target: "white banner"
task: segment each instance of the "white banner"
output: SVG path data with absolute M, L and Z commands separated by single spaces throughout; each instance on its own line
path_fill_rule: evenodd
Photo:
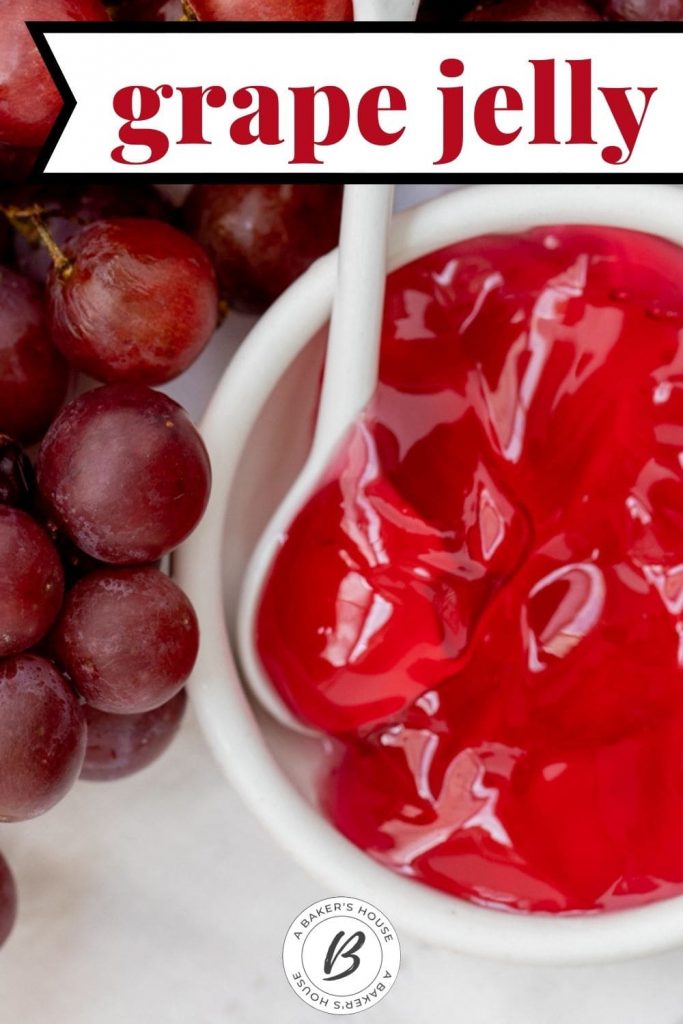
M 284 176 L 288 174 L 393 175 L 570 174 L 683 174 L 683 36 L 671 31 L 618 33 L 596 31 L 444 33 L 429 32 L 225 30 L 209 32 L 93 30 L 82 24 L 77 31 L 48 29 L 44 35 L 77 103 L 45 168 L 46 173 L 143 173 L 189 177 L 203 174 Z

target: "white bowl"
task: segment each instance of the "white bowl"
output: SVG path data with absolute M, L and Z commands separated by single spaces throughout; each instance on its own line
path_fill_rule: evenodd
M 660 951 L 683 943 L 683 896 L 636 909 L 578 916 L 522 915 L 478 907 L 394 874 L 349 843 L 320 815 L 315 802 L 315 782 L 321 763 L 321 741 L 283 730 L 249 704 L 235 658 L 232 636 L 241 576 L 257 538 L 304 461 L 310 439 L 327 321 L 333 294 L 336 257 L 334 253 L 319 261 L 281 297 L 256 325 L 219 383 L 201 427 L 213 463 L 214 481 L 209 508 L 200 526 L 176 556 L 176 576 L 195 604 L 202 629 L 201 649 L 190 689 L 203 730 L 221 766 L 253 812 L 304 867 L 323 880 L 329 895 L 346 894 L 367 899 L 382 909 L 398 928 L 433 944 L 476 955 L 538 963 L 582 963 L 620 959 Z M 486 186 L 462 189 L 395 217 L 389 246 L 393 268 L 454 241 L 493 231 L 515 231 L 545 224 L 577 223 L 613 225 L 648 231 L 683 245 L 683 190 L 670 186 L 615 185 L 545 186 Z

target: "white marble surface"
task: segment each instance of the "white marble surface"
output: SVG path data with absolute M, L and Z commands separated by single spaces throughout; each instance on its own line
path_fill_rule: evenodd
M 115 784 L 80 783 L 52 813 L 31 823 L 0 827 L 0 847 L 13 865 L 20 887 L 21 909 L 18 927 L 0 956 L 0 1024 L 272 1024 L 300 1024 L 327 1019 L 301 1003 L 287 985 L 280 963 L 281 942 L 292 918 L 309 903 L 329 895 L 285 855 L 242 806 L 213 763 L 191 714 L 175 744 L 159 762 L 142 774 Z M 465 958 L 425 946 L 402 935 L 403 964 L 398 981 L 385 1002 L 363 1015 L 379 1024 L 599 1024 L 683 1024 L 683 950 L 639 962 L 591 968 L 556 969 L 503 965 Z M 188 375 L 170 389 L 197 413 L 248 322 L 235 316 Z M 405 189 L 398 196 L 402 204 L 424 193 Z

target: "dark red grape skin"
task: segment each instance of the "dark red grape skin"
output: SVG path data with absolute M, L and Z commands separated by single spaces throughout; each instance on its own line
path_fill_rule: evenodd
M 10 254 L 10 248 L 11 234 L 8 222 L 3 216 L 0 216 L 0 263 L 5 262 L 8 258 Z
M 68 593 L 62 613 L 50 639 L 50 649 L 88 705 L 98 710 L 116 714 L 137 714 L 153 710 L 171 699 L 184 685 L 193 667 L 197 655 L 199 634 L 196 616 L 188 599 L 170 578 L 154 567 L 97 571 L 80 580 Z
M 19 183 L 24 181 L 32 170 L 40 150 L 39 148 L 10 146 L 0 143 L 0 181 L 3 185 Z
M 113 781 L 135 773 L 147 767 L 165 752 L 179 729 L 187 703 L 185 690 L 181 690 L 176 696 L 156 709 L 136 715 L 109 714 L 85 706 L 85 712 L 88 729 L 88 740 L 85 758 L 80 778 L 92 781 Z
M 4 857 L 0 854 L 0 947 L 5 943 L 13 928 L 16 919 L 18 898 L 15 882 L 10 868 Z
M 215 330 L 218 320 L 218 295 L 213 267 L 201 247 L 184 233 L 161 221 L 137 218 L 120 218 L 96 222 L 84 228 L 64 249 L 73 266 L 66 275 L 53 268 L 48 277 L 48 302 L 50 331 L 55 344 L 74 367 L 100 381 L 160 384 L 175 378 L 197 358 Z
M 650 21 L 683 21 L 683 0 L 611 0 L 607 4 L 605 10 L 606 16 L 612 20 L 645 22 Z
M 140 385 L 108 385 L 85 393 L 64 408 L 44 438 L 37 461 L 38 488 L 47 514 L 78 548 L 100 561 L 123 565 L 150 563 L 179 545 L 194 528 L 204 512 L 210 491 L 211 471 L 204 443 L 183 409 L 169 397 Z
M 63 572 L 57 551 L 44 530 L 26 512 L 0 504 L 0 640 L 0 657 L 16 654 L 33 646 L 43 638 L 52 625 L 60 609 L 64 591 Z
M 54 523 L 48 519 L 43 524 L 53 543 L 59 555 L 64 573 L 65 583 L 65 589 L 69 589 L 82 578 L 97 569 L 106 568 L 106 564 L 93 558 L 80 550 L 66 535 L 62 533 Z
M 49 336 L 41 292 L 33 282 L 5 267 L 0 267 L 0 431 L 25 443 L 31 443 L 39 439 L 51 422 L 65 398 L 68 382 L 68 367 L 62 356 L 55 348 Z
M 581 0 L 501 0 L 501 2 L 488 5 L 479 5 L 464 17 L 463 21 L 527 21 L 531 22 L 558 21 L 602 21 L 601 17 L 593 7 Z
M 107 564 L 94 558 L 82 551 L 47 517 L 40 520 L 58 552 L 64 573 L 65 583 L 65 589 L 70 590 L 79 580 L 95 571 L 110 568 Z M 161 568 L 161 559 L 151 564 L 154 568 Z
M 85 226 L 105 218 L 130 216 L 166 219 L 170 211 L 157 191 L 144 183 L 127 181 L 123 185 L 95 183 L 76 191 L 73 186 L 57 186 L 53 185 L 25 187 L 19 191 L 13 188 L 5 198 L 9 205 L 20 208 L 39 207 L 42 220 L 56 244 L 61 248 Z M 51 257 L 35 231 L 28 225 L 24 232 L 16 231 L 14 235 L 14 252 L 16 264 L 20 271 L 43 285 L 52 265 Z
M 218 21 L 270 21 L 276 20 L 289 21 L 353 21 L 353 9 L 352 0 L 190 0 L 189 4 L 199 20 Z
M 0 505 L 4 505 L 27 510 L 33 505 L 35 494 L 35 473 L 31 461 L 21 445 L 10 437 L 0 434 Z
M 242 311 L 261 312 L 318 258 L 337 245 L 341 212 L 342 186 L 313 184 L 237 184 L 196 186 L 187 197 L 183 212 L 186 225 L 195 238 L 205 247 L 214 264 L 222 292 L 230 304 Z
M 51 662 L 34 654 L 25 654 L 0 660 L 0 821 L 17 821 L 35 817 L 45 812 L 62 798 L 79 775 L 85 751 L 86 733 L 84 714 L 78 699 L 63 676 Z
M 0 144 L 15 147 L 40 147 L 46 138 L 62 105 L 59 93 L 25 25 L 25 21 L 109 21 L 105 8 L 96 0 L 13 0 L 3 5 L 0 44 Z

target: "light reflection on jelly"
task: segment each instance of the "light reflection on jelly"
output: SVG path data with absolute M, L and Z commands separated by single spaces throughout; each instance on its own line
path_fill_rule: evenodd
M 302 719 L 331 735 L 330 771 L 321 799 L 329 816 L 350 839 L 385 865 L 424 883 L 484 904 L 525 911 L 575 912 L 631 906 L 683 891 L 683 251 L 659 239 L 620 230 L 557 226 L 520 235 L 479 238 L 433 254 L 391 275 L 383 335 L 381 381 L 372 404 L 338 453 L 319 489 L 291 527 L 266 587 L 258 619 L 258 646 L 263 663 L 285 700 Z

